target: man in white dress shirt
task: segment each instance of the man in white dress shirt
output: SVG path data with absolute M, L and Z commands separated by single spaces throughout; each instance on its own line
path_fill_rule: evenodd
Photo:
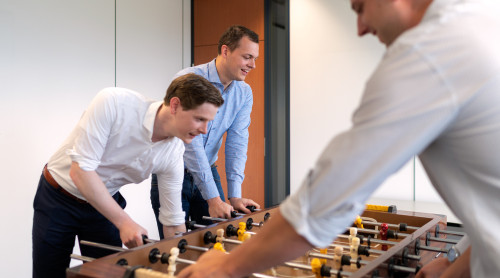
M 163 101 L 150 100 L 135 92 L 124 88 L 106 88 L 95 97 L 75 128 L 59 149 L 49 160 L 43 171 L 34 201 L 33 239 L 33 277 L 65 277 L 65 270 L 68 266 L 76 235 L 81 240 L 87 240 L 121 247 L 122 243 L 131 248 L 142 244 L 142 236 L 148 232 L 133 220 L 123 209 L 127 203 L 118 190 L 125 184 L 141 182 L 149 177 L 152 172 L 157 173 L 161 207 L 159 218 L 163 225 L 164 234 L 171 236 L 185 230 L 181 199 L 182 180 L 184 173 L 183 153 L 184 145 L 201 133 L 206 133 L 207 123 L 215 117 L 217 110 L 223 103 L 220 92 L 204 78 L 192 73 L 176 78 L 170 85 Z M 110 252 L 82 245 L 80 248 L 83 256 L 100 257 Z
M 470 247 L 454 262 L 443 268 L 436 268 L 434 275 L 445 277 L 498 277 L 500 270 L 500 247 L 496 244 L 497 232 L 500 228 L 500 118 L 500 40 L 497 35 L 500 25 L 500 11 L 497 1 L 479 0 L 351 0 L 352 9 L 358 14 L 358 35 L 373 34 L 388 48 L 380 63 L 368 81 L 360 105 L 353 115 L 351 128 L 332 139 L 299 189 L 280 206 L 280 210 L 257 235 L 227 255 L 211 251 L 201 257 L 196 264 L 185 269 L 178 277 L 239 277 L 296 258 L 314 246 L 325 246 L 352 224 L 356 215 L 362 212 L 368 198 L 387 177 L 398 170 L 415 155 L 419 156 L 434 186 L 457 217 L 461 219 L 466 233 L 470 235 Z

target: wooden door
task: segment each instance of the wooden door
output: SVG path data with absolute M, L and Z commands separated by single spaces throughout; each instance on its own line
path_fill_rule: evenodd
M 264 207 L 264 182 L 265 178 L 264 157 L 264 53 L 264 0 L 243 1 L 239 0 L 193 0 L 194 40 L 194 64 L 197 65 L 209 62 L 217 56 L 217 47 L 219 38 L 230 25 L 242 25 L 256 32 L 259 36 L 259 57 L 256 63 L 256 68 L 252 70 L 245 80 L 252 88 L 254 100 L 249 131 L 248 157 L 245 170 L 245 177 L 242 187 L 242 196 L 252 199 Z M 217 164 L 224 191 L 227 198 L 227 185 L 225 171 L 225 135 L 222 146 L 219 151 Z

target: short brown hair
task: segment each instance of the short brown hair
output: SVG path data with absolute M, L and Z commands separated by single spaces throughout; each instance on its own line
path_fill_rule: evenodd
M 194 109 L 205 103 L 211 103 L 218 107 L 222 105 L 224 101 L 220 92 L 216 87 L 207 80 L 201 76 L 190 72 L 189 74 L 183 75 L 174 79 L 168 88 L 164 100 L 164 105 L 169 106 L 170 100 L 174 97 L 179 97 L 183 110 L 189 110 Z
M 239 41 L 240 41 L 242 37 L 247 36 L 252 42 L 259 43 L 259 38 L 257 34 L 253 31 L 243 26 L 237 25 L 233 25 L 226 30 L 219 40 L 218 49 L 218 54 L 221 54 L 221 49 L 223 45 L 227 45 L 230 51 L 234 51 L 239 45 Z

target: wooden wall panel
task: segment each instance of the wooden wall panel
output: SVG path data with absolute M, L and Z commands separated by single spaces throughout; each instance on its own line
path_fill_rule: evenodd
M 254 96 L 254 100 L 249 131 L 248 157 L 245 172 L 245 179 L 241 189 L 243 197 L 250 198 L 263 206 L 265 201 L 264 194 L 265 169 L 264 164 L 264 80 L 264 60 L 264 0 L 245 1 L 209 0 L 195 0 L 193 5 L 194 13 L 194 64 L 196 65 L 209 62 L 217 56 L 217 46 L 220 35 L 231 25 L 243 25 L 258 33 L 260 41 L 259 46 L 259 57 L 256 63 L 256 68 L 250 72 L 245 81 L 251 86 Z M 219 153 L 219 157 L 217 163 L 224 190 L 227 198 L 227 185 L 225 171 L 224 136 L 224 141 Z
M 220 36 L 230 25 L 242 25 L 252 30 L 258 34 L 260 40 L 264 40 L 264 0 L 253 0 L 249 1 L 239 0 L 194 0 L 194 46 L 202 46 L 206 45 L 217 44 Z

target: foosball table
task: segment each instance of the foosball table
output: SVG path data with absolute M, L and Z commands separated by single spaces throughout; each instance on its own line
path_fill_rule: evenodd
M 449 252 L 445 245 L 458 243 L 458 241 L 446 238 L 451 234 L 459 236 L 463 234 L 446 230 L 447 221 L 445 216 L 405 211 L 396 211 L 393 207 L 375 206 L 367 206 L 366 211 L 354 220 L 352 227 L 347 227 L 345 233 L 340 235 L 326 248 L 313 248 L 301 257 L 259 273 L 255 273 L 250 277 L 413 277 L 419 269 L 442 253 Z M 190 264 L 194 263 L 201 254 L 212 248 L 222 249 L 227 252 L 244 243 L 245 235 L 251 235 L 258 232 L 277 211 L 278 207 L 256 211 L 250 214 L 238 214 L 232 219 L 213 219 L 216 223 L 206 226 L 189 223 L 189 232 L 159 241 L 144 238 L 146 244 L 132 249 L 126 249 L 94 243 L 83 242 L 79 244 L 93 244 L 98 247 L 116 250 L 114 254 L 98 259 L 88 258 L 76 255 L 73 256 L 86 262 L 81 265 L 67 269 L 67 277 L 108 277 L 134 277 L 138 278 L 159 277 L 171 277 Z

